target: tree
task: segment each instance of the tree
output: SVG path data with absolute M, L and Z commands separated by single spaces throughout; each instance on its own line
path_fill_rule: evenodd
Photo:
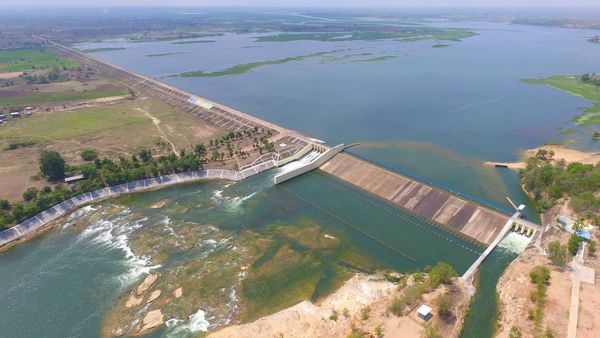
M 0 209 L 5 210 L 9 210 L 11 207 L 11 205 L 9 201 L 7 200 L 0 200 Z
M 566 246 L 562 245 L 558 241 L 554 241 L 549 243 L 548 247 L 548 251 L 549 257 L 551 261 L 554 265 L 561 266 L 562 266 L 566 263 L 567 255 Z
M 58 152 L 52 151 L 44 151 L 41 155 L 39 162 L 40 166 L 40 171 L 51 180 L 57 180 L 64 177 L 65 171 L 65 161 Z
M 589 253 L 592 255 L 594 255 L 596 251 L 596 242 L 594 240 L 590 240 L 588 243 Z
M 452 284 L 452 279 L 458 275 L 454 268 L 447 263 L 443 262 L 440 262 L 431 268 L 429 275 L 429 279 L 431 287 L 435 288 L 441 284 Z
M 144 149 L 140 151 L 139 154 L 140 157 L 144 163 L 148 163 L 152 157 L 150 149 Z
M 543 284 L 548 285 L 550 280 L 550 272 L 548 268 L 544 266 L 536 266 L 530 271 L 529 276 L 532 283 L 537 284 Z
M 83 149 L 80 154 L 81 158 L 85 161 L 91 161 L 95 160 L 98 156 L 97 157 L 97 152 L 93 149 Z
M 24 192 L 22 196 L 25 201 L 30 201 L 34 199 L 38 196 L 38 189 L 34 187 L 30 187 Z
M 448 319 L 452 317 L 452 305 L 453 307 L 452 300 L 446 295 L 440 295 L 437 299 L 438 312 L 442 318 Z
M 569 239 L 567 246 L 568 247 L 568 251 L 574 256 L 576 255 L 579 249 L 580 245 L 582 241 L 582 238 L 576 234 L 572 234 L 570 238 Z

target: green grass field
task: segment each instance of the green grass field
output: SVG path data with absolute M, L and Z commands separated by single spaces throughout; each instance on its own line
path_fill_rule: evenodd
M 592 101 L 593 105 L 589 107 L 582 108 L 584 114 L 575 118 L 574 121 L 577 125 L 584 126 L 600 124 L 600 87 L 598 86 L 581 81 L 579 77 L 573 76 L 553 76 L 551 77 L 536 79 L 526 79 L 522 81 L 531 84 L 539 84 L 546 85 L 553 88 L 565 91 L 569 93 Z
M 90 100 L 107 97 L 125 95 L 125 92 L 115 91 L 88 91 L 86 92 L 71 91 L 67 92 L 49 92 L 35 93 L 27 96 L 6 98 L 0 98 L 0 106 L 7 105 L 20 105 L 35 104 L 57 102 L 61 102 L 85 100 Z
M 187 72 L 181 74 L 182 77 L 214 77 L 240 74 L 248 72 L 256 68 L 269 65 L 274 65 L 281 64 L 294 61 L 301 61 L 308 58 L 314 57 L 318 57 L 323 56 L 332 52 L 319 52 L 311 54 L 285 58 L 273 60 L 269 60 L 242 64 L 227 68 L 222 70 L 211 72 L 205 72 L 200 70 Z
M 74 68 L 80 66 L 77 62 L 72 60 L 58 57 L 46 51 L 34 49 L 26 49 L 24 50 L 16 50 L 0 51 L 0 70 L 8 71 L 12 72 L 25 71 L 55 67 Z
M 7 142 L 17 140 L 22 141 L 43 142 L 51 140 L 70 140 L 85 135 L 93 135 L 107 130 L 129 128 L 137 127 L 143 125 L 151 125 L 152 121 L 143 115 L 127 113 L 122 106 L 116 106 L 110 106 L 98 107 L 82 110 L 75 112 L 54 112 L 50 114 L 44 114 L 12 121 L 3 128 L 0 129 L 0 142 Z

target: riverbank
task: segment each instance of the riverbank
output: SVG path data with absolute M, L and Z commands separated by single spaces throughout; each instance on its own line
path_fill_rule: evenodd
M 261 318 L 251 323 L 231 326 L 210 334 L 211 338 L 226 337 L 246 337 L 269 336 L 302 337 L 344 337 L 352 333 L 361 333 L 365 336 L 414 337 L 422 337 L 428 326 L 434 327 L 444 337 L 457 337 L 469 298 L 465 287 L 461 284 L 447 286 L 443 285 L 426 294 L 405 314 L 399 317 L 389 312 L 393 302 L 400 294 L 406 294 L 409 287 L 406 283 L 398 285 L 386 280 L 380 275 L 356 274 L 333 293 L 321 301 L 316 303 L 305 301 L 273 314 Z M 451 303 L 451 315 L 447 317 L 440 315 L 437 300 L 442 295 L 447 296 Z M 432 317 L 427 322 L 416 315 L 416 308 L 422 304 L 432 307 Z M 415 274 L 410 278 L 404 279 L 417 284 Z
M 158 189 L 178 184 L 189 183 L 200 180 L 219 179 L 238 181 L 257 174 L 274 167 L 273 161 L 266 161 L 240 171 L 236 171 L 225 169 L 211 169 L 186 172 L 126 183 L 89 192 L 79 195 L 54 206 L 15 226 L 0 232 L 0 250 L 5 250 L 16 244 L 32 238 L 41 233 L 51 228 L 52 224 L 58 220 L 83 206 L 110 198 L 132 193 Z
M 539 150 L 551 151 L 554 152 L 553 161 L 563 160 L 567 164 L 578 162 L 584 164 L 595 164 L 600 162 L 600 151 L 596 152 L 585 152 L 573 149 L 571 149 L 558 145 L 545 145 L 539 147 L 523 151 L 520 156 L 520 160 L 515 162 L 497 162 L 489 161 L 484 163 L 485 166 L 494 167 L 505 167 L 516 170 L 522 169 L 526 168 L 526 159 L 530 157 L 535 157 Z

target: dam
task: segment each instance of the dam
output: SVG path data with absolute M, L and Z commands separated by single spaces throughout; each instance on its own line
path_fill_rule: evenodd
M 280 184 L 316 169 L 355 187 L 384 202 L 389 205 L 405 211 L 434 226 L 449 230 L 461 238 L 488 247 L 488 254 L 512 227 L 529 236 L 535 234 L 536 226 L 520 219 L 520 213 L 514 215 L 509 211 L 451 190 L 380 165 L 347 151 L 348 146 L 341 144 L 331 148 L 318 140 L 182 90 L 148 77 L 130 71 L 53 42 L 48 42 L 51 48 L 57 53 L 74 59 L 98 70 L 109 77 L 121 82 L 133 90 L 142 92 L 210 124 L 228 131 L 242 131 L 259 128 L 273 132 L 270 140 L 276 144 L 274 152 L 262 155 L 247 167 L 242 167 L 237 177 L 244 178 L 258 173 L 263 170 L 288 165 L 285 170 L 274 177 L 274 184 Z M 33 223 L 37 229 L 45 224 L 40 215 L 22 223 L 0 235 L 4 242 L 11 242 L 21 237 L 22 233 L 21 229 L 30 229 Z M 476 261 L 475 267 L 485 258 L 485 254 Z

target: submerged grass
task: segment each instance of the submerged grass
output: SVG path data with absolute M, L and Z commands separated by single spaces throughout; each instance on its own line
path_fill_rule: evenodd
M 360 59 L 351 61 L 352 63 L 363 62 L 375 62 L 384 61 L 395 58 L 397 56 L 378 56 L 380 57 L 375 57 L 367 59 Z
M 526 79 L 522 81 L 531 84 L 540 84 L 564 91 L 576 96 L 592 101 L 593 105 L 589 107 L 581 108 L 585 113 L 582 115 L 575 118 L 574 121 L 577 125 L 586 126 L 600 124 L 600 87 L 593 84 L 583 82 L 578 76 L 565 76 L 561 75 L 559 76 L 555 76 L 537 79 Z
M 405 32 L 356 32 L 352 33 L 344 32 L 320 33 L 282 33 L 274 35 L 261 36 L 256 38 L 256 41 L 263 42 L 283 42 L 307 40 L 332 42 L 333 41 L 353 41 L 358 40 L 367 41 L 371 41 L 391 39 L 399 39 L 403 41 L 434 40 L 459 41 L 477 34 L 472 31 L 461 29 L 430 28 L 422 27 L 415 27 Z
M 82 50 L 82 52 L 87 53 L 93 53 L 102 52 L 113 51 L 124 50 L 127 48 L 121 47 L 105 47 L 103 48 L 91 48 Z
M 210 72 L 201 71 L 201 70 L 186 72 L 181 74 L 182 77 L 213 77 L 242 74 L 250 71 L 256 68 L 264 66 L 281 64 L 296 61 L 301 61 L 308 58 L 319 57 L 333 52 L 319 52 L 310 54 L 284 58 L 280 59 L 262 61 L 243 64 L 238 65 L 221 70 Z

